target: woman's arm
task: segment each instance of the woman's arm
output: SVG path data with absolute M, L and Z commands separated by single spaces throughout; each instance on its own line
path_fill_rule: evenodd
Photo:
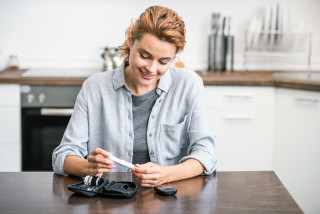
M 139 165 L 137 164 L 135 168 L 132 169 L 133 174 L 137 176 L 138 182 L 141 186 L 148 187 L 152 187 L 166 183 L 185 179 L 197 176 L 204 173 L 204 168 L 200 162 L 195 159 L 189 159 L 181 163 L 176 165 L 168 166 L 160 166 L 156 164 L 149 162 L 145 164 Z
M 81 158 L 77 156 L 67 156 L 64 161 L 64 171 L 69 174 L 81 177 L 88 175 L 88 160 L 86 159 Z

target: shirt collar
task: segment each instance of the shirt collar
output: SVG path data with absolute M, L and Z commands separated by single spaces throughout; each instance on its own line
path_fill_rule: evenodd
M 166 73 L 161 77 L 159 81 L 158 88 L 165 92 L 169 92 L 168 91 L 171 86 L 172 82 L 171 67 L 170 67 Z
M 124 62 L 118 67 L 117 67 L 114 73 L 113 78 L 113 88 L 116 90 L 123 86 L 128 87 L 126 86 L 124 70 L 125 66 L 125 62 Z M 169 89 L 172 83 L 171 68 L 169 68 L 169 70 L 160 78 L 159 83 L 157 88 L 165 92 L 167 92 Z
M 113 88 L 116 90 L 123 86 L 126 86 L 124 71 L 125 63 L 124 61 L 119 67 L 117 67 L 114 73 L 113 78 Z

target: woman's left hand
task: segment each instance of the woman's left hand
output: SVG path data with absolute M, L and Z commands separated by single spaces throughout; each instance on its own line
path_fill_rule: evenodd
M 157 164 L 151 162 L 147 162 L 149 163 L 138 165 L 140 164 L 136 164 L 134 169 L 133 167 L 132 172 L 136 177 L 137 175 L 137 181 L 141 186 L 146 187 L 152 187 L 160 185 L 167 182 L 167 167 L 165 166 L 161 166 Z

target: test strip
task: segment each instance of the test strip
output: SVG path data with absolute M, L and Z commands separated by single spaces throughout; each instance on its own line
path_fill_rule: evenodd
M 134 165 L 126 161 L 120 159 L 113 156 L 108 156 L 110 157 L 106 157 L 109 159 L 124 167 L 130 168 L 131 169 L 135 167 Z

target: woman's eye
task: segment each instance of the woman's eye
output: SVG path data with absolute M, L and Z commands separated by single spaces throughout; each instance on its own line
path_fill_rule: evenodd
M 140 54 L 140 57 L 144 59 L 148 59 L 149 57 L 145 55 L 144 56 L 141 52 Z
M 166 65 L 167 63 L 168 62 L 160 61 L 158 62 L 162 65 Z

